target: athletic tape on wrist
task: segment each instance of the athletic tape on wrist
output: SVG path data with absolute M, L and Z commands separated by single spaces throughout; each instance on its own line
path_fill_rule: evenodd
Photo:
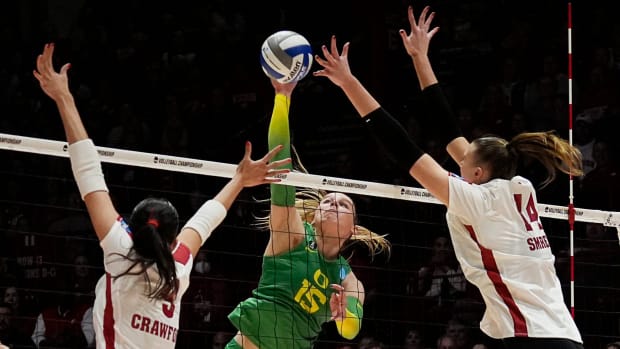
M 223 221 L 226 216 L 227 212 L 226 208 L 217 200 L 209 200 L 203 204 L 197 212 L 188 220 L 183 229 L 190 228 L 196 231 L 200 236 L 202 243 L 204 243 L 214 229 Z
M 99 155 L 91 139 L 84 139 L 69 145 L 68 150 L 70 156 L 72 171 L 82 199 L 88 194 L 97 191 L 102 191 L 109 192 L 105 182 L 100 160 Z

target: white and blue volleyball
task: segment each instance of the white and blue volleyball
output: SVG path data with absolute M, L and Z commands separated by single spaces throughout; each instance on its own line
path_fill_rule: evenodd
M 279 31 L 269 36 L 263 43 L 261 48 L 260 59 L 261 66 L 266 75 L 276 80 L 281 83 L 286 83 L 298 81 L 305 77 L 310 70 L 313 61 L 311 45 L 304 36 L 292 31 L 285 30 Z

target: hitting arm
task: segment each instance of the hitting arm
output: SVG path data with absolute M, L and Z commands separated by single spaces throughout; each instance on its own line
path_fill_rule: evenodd
M 270 231 L 270 238 L 265 251 L 265 255 L 277 255 L 288 251 L 298 245 L 303 239 L 305 233 L 302 221 L 295 207 L 295 201 L 296 187 L 272 184 L 270 188 L 271 192 Z M 282 145 L 284 149 L 279 153 L 280 157 L 290 157 L 291 151 L 289 120 L 289 111 L 292 92 L 297 83 L 282 84 L 272 80 L 275 92 L 274 105 L 268 131 L 268 145 L 270 149 L 277 145 Z M 289 163 L 284 168 L 291 169 L 293 165 Z

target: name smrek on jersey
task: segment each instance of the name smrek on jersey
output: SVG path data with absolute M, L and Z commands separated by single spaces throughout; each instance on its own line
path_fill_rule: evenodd
M 551 248 L 548 241 L 546 235 L 540 235 L 542 236 L 531 237 L 526 240 L 530 251 L 534 251 L 547 248 Z

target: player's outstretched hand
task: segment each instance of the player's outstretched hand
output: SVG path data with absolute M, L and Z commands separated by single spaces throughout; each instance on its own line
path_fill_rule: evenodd
M 282 180 L 276 176 L 278 175 L 290 172 L 290 169 L 278 169 L 282 166 L 291 162 L 290 158 L 280 160 L 271 162 L 277 153 L 283 149 L 282 144 L 275 147 L 260 159 L 256 160 L 251 159 L 252 146 L 250 142 L 246 142 L 245 153 L 243 158 L 237 167 L 235 176 L 239 176 L 240 180 L 244 187 L 249 187 L 263 184 L 279 182 Z
M 348 61 L 349 41 L 343 45 L 341 54 L 338 49 L 335 35 L 333 35 L 331 39 L 331 43 L 329 51 L 324 44 L 322 47 L 323 58 L 316 54 L 315 58 L 316 62 L 324 68 L 314 72 L 313 76 L 323 76 L 328 78 L 336 85 L 340 87 L 355 79 L 351 72 Z
M 44 46 L 43 52 L 37 57 L 36 64 L 36 68 L 33 72 L 34 77 L 38 80 L 42 90 L 51 98 L 56 101 L 65 96 L 70 95 L 67 73 L 70 67 L 70 63 L 67 63 L 62 66 L 59 72 L 55 71 L 53 64 L 54 43 L 49 43 Z
M 431 24 L 435 14 L 433 11 L 429 15 L 430 8 L 429 6 L 425 6 L 417 21 L 413 13 L 413 9 L 410 5 L 408 8 L 408 17 L 410 25 L 410 32 L 408 35 L 404 29 L 400 29 L 399 32 L 404 46 L 408 54 L 413 58 L 420 56 L 427 56 L 430 41 L 440 28 L 436 27 L 429 31 Z

